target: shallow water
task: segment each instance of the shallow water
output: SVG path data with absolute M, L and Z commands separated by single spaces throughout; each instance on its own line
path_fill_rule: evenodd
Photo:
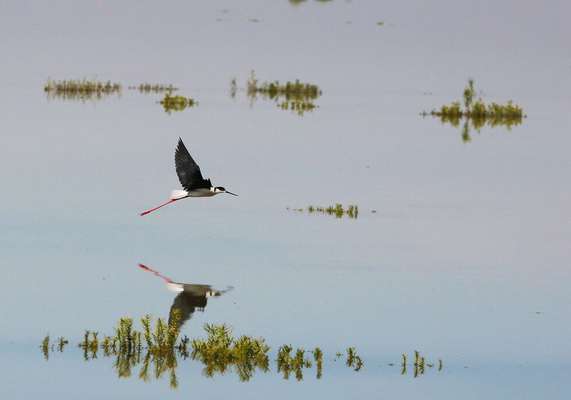
M 228 0 L 196 6 L 182 1 L 165 7 L 136 3 L 17 2 L 0 4 L 0 33 L 4 39 L 0 102 L 2 113 L 0 175 L 3 185 L 1 210 L 0 357 L 1 397 L 26 398 L 38 393 L 47 398 L 134 398 L 202 396 L 357 398 L 370 395 L 480 399 L 567 398 L 571 354 L 568 312 L 571 246 L 570 132 L 571 55 L 567 42 L 569 5 L 561 1 L 547 6 L 508 1 L 468 5 L 450 1 L 393 5 L 380 2 L 308 1 L 295 6 L 284 0 L 271 5 L 262 0 L 236 3 Z M 316 381 L 311 370 L 303 381 L 283 380 L 273 369 L 242 384 L 235 374 L 205 378 L 197 361 L 179 361 L 179 388 L 171 391 L 167 380 L 118 379 L 109 358 L 84 362 L 78 344 L 86 328 L 110 334 L 120 316 L 167 316 L 174 297 L 159 279 L 137 268 L 139 262 L 150 266 L 177 281 L 235 287 L 221 297 L 213 298 L 184 325 L 183 335 L 200 336 L 204 322 L 227 323 L 238 333 L 263 336 L 275 351 L 281 344 L 324 349 L 324 378 Z M 464 144 L 460 130 L 417 114 L 459 98 L 469 76 L 491 101 L 515 100 L 529 116 L 512 130 L 484 128 Z M 241 89 L 253 68 L 259 80 L 296 80 L 318 84 L 323 91 L 315 110 L 301 117 L 261 98 L 252 104 L 242 89 L 231 99 L 230 80 L 235 76 Z M 212 182 L 241 195 L 185 200 L 141 219 L 137 213 L 164 200 L 178 184 L 172 154 L 179 135 Z M 48 100 L 41 88 L 47 79 L 94 78 L 124 83 L 122 96 L 87 102 Z M 174 83 L 182 94 L 198 99 L 200 105 L 168 116 L 158 102 L 162 96 L 125 89 L 143 82 Z M 400 375 L 399 358 L 416 350 L 445 363 L 441 372 L 431 370 L 419 378 Z M 339 203 L 360 205 L 357 220 L 289 211 L 285 208 Z M 70 338 L 69 348 L 45 361 L 38 346 L 45 334 Z M 366 364 L 356 373 L 332 358 L 354 345 Z

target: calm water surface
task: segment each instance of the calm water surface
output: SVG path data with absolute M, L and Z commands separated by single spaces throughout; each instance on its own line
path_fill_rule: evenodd
M 1 2 L 0 31 L 2 38 L 0 177 L 2 181 L 0 315 L 0 395 L 4 398 L 176 398 L 189 397 L 308 398 L 423 397 L 445 399 L 567 399 L 571 369 L 569 306 L 571 215 L 571 135 L 571 57 L 567 2 L 409 2 L 397 5 L 376 1 L 349 2 L 227 1 L 198 4 L 177 1 L 165 6 L 136 2 Z M 177 390 L 170 390 L 167 377 L 145 383 L 136 376 L 119 380 L 109 357 L 85 362 L 76 346 L 86 328 L 110 334 L 120 316 L 168 316 L 174 296 L 159 279 L 137 268 L 138 263 L 149 265 L 177 281 L 235 288 L 193 313 L 182 334 L 200 337 L 204 323 L 228 323 L 236 333 L 263 336 L 275 351 L 282 343 L 325 350 L 324 378 L 317 381 L 311 369 L 303 381 L 283 380 L 274 369 L 242 384 L 235 374 L 206 378 L 198 361 L 179 361 Z M 473 76 L 487 101 L 512 100 L 523 106 L 529 117 L 510 131 L 500 127 L 471 133 L 471 143 L 462 142 L 461 130 L 417 114 L 459 98 L 468 78 Z M 179 135 L 213 182 L 241 195 L 188 200 L 141 219 L 137 213 L 163 200 L 178 185 L 172 155 Z M 251 104 L 242 89 L 233 99 L 228 94 L 233 76 L 243 88 L 252 68 L 260 80 L 300 80 L 318 84 L 323 91 L 315 111 L 300 117 L 262 98 Z M 90 78 L 122 82 L 122 96 L 84 102 L 48 100 L 41 88 L 47 79 Z M 161 95 L 144 95 L 125 87 L 143 82 L 173 83 L 200 106 L 168 116 L 157 103 Z M 430 370 L 420 378 L 400 374 L 400 354 L 416 351 L 445 362 L 443 371 Z M 359 219 L 301 214 L 285 208 L 338 203 L 360 205 Z M 46 333 L 71 339 L 67 350 L 44 359 L 38 346 Z M 356 373 L 333 356 L 355 345 L 366 366 Z

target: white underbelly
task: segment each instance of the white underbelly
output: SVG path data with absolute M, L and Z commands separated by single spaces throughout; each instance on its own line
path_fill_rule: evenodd
M 215 195 L 217 193 L 215 193 L 209 189 L 203 188 L 205 189 L 197 189 L 190 192 L 189 191 L 189 196 L 192 197 L 210 197 Z

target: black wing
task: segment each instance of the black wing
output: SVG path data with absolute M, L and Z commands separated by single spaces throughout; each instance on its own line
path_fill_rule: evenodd
M 189 153 L 182 140 L 180 137 L 175 153 L 175 161 L 176 171 L 180 182 L 184 189 L 188 191 L 200 188 L 211 188 L 211 183 L 209 179 L 204 179 L 198 166 Z

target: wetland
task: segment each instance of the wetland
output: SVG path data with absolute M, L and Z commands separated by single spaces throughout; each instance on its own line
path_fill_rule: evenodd
M 178 1 L 168 4 L 120 2 L 7 2 L 0 6 L 0 31 L 4 40 L 0 100 L 2 116 L 0 175 L 3 183 L 0 237 L 0 320 L 0 397 L 10 399 L 139 398 L 357 398 L 380 397 L 457 399 L 566 399 L 570 388 L 569 303 L 571 215 L 569 179 L 571 65 L 566 37 L 570 36 L 569 5 L 515 2 L 459 4 L 454 1 L 394 3 L 371 1 L 222 1 L 215 4 Z M 143 219 L 138 212 L 179 187 L 172 153 L 180 136 L 205 176 L 241 195 L 187 199 Z

